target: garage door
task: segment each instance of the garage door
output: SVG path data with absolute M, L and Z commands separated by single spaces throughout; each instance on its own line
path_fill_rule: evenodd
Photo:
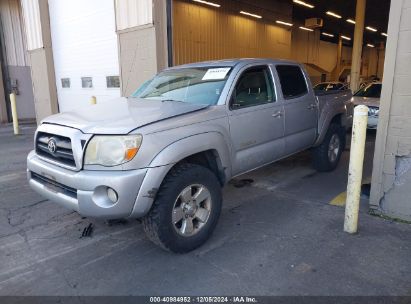
M 53 55 L 54 59 L 59 107 L 61 112 L 67 111 L 87 105 L 91 96 L 97 96 L 97 102 L 104 102 L 120 96 L 118 52 L 117 39 L 115 28 L 115 17 L 113 0 L 49 0 L 49 6 L 52 42 Z

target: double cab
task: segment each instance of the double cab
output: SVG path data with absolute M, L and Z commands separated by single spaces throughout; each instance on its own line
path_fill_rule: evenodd
M 350 90 L 328 91 L 314 91 L 303 65 L 291 61 L 264 59 L 238 59 L 187 64 L 166 69 L 144 84 L 129 97 L 50 116 L 42 121 L 35 133 L 35 146 L 26 159 L 29 185 L 44 197 L 84 216 L 112 219 L 123 218 L 141 218 L 147 237 L 165 249 L 180 253 L 195 249 L 207 240 L 216 226 L 222 207 L 222 187 L 232 178 L 307 149 L 311 149 L 314 167 L 320 171 L 331 171 L 336 167 L 344 149 L 347 123 L 346 105 L 351 99 Z

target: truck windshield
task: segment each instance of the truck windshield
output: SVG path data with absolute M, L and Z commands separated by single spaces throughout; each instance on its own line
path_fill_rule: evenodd
M 382 84 L 374 83 L 375 84 L 370 84 L 362 88 L 355 93 L 354 96 L 362 97 L 375 98 L 380 98 L 381 94 Z
M 160 73 L 152 79 L 145 83 L 130 96 L 137 97 L 150 100 L 173 101 L 188 102 L 186 103 L 216 105 L 229 75 L 231 71 L 231 67 L 200 67 L 198 68 L 184 68 L 167 70 Z

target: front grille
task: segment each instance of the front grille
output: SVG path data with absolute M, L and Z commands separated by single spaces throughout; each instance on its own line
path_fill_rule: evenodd
M 38 132 L 36 140 L 36 153 L 39 155 L 62 164 L 73 167 L 76 167 L 72 148 L 71 139 L 67 137 L 47 133 L 43 132 Z M 54 152 L 49 149 L 49 141 L 54 140 L 56 148 Z
M 77 190 L 57 182 L 53 180 L 33 172 L 31 172 L 31 178 L 36 181 L 44 185 L 49 189 L 56 192 L 64 194 L 73 198 L 77 199 Z

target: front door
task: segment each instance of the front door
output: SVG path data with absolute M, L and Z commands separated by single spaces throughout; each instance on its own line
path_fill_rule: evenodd
M 313 145 L 317 136 L 318 110 L 318 105 L 314 94 L 307 84 L 306 78 L 301 68 L 297 65 L 286 65 L 282 64 L 276 66 L 276 70 L 279 80 L 283 97 L 285 116 L 285 153 L 288 155 L 307 148 Z
M 233 148 L 233 175 L 237 175 L 271 162 L 282 156 L 284 152 L 284 110 L 282 105 L 277 100 L 271 72 L 268 66 L 259 66 L 246 69 L 238 79 L 230 102 L 229 117 L 230 130 Z

